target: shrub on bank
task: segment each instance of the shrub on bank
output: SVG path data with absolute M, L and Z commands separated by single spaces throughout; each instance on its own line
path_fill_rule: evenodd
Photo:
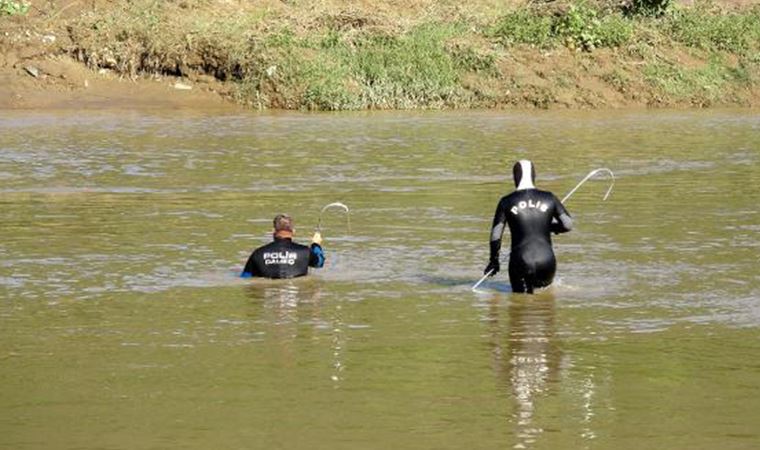
M 555 19 L 553 30 L 556 35 L 564 39 L 564 43 L 571 49 L 582 49 L 590 52 L 599 47 L 618 47 L 628 42 L 633 34 L 633 26 L 632 22 L 624 18 L 619 14 L 609 14 L 603 15 L 595 9 L 583 3 L 571 5 L 567 12 Z
M 600 47 L 618 47 L 628 42 L 633 37 L 634 23 L 619 13 L 604 13 L 584 2 L 572 3 L 565 11 L 543 11 L 539 9 L 521 8 L 507 13 L 498 19 L 489 34 L 504 45 L 527 44 L 542 48 L 550 48 L 565 44 L 570 49 L 590 51 Z
M 628 0 L 622 3 L 622 8 L 625 14 L 631 16 L 638 16 L 657 17 L 661 16 L 667 12 L 671 5 L 671 0 Z
M 710 3 L 701 3 L 692 8 L 669 8 L 670 2 L 659 0 L 626 2 L 623 7 L 625 14 L 597 9 L 584 2 L 571 3 L 564 11 L 544 11 L 525 7 L 506 13 L 498 19 L 488 34 L 504 45 L 527 44 L 542 48 L 551 48 L 563 44 L 570 48 L 590 51 L 602 47 L 620 47 L 632 41 L 635 29 L 648 27 L 667 38 L 691 47 L 740 53 L 760 47 L 760 5 L 747 11 L 726 13 L 716 8 Z
M 30 7 L 29 3 L 25 1 L 7 0 L 0 0 L 0 16 L 5 15 L 9 16 L 24 15 L 28 13 Z

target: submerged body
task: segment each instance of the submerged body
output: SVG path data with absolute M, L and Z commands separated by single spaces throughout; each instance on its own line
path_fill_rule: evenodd
M 536 189 L 533 185 L 532 165 L 521 162 L 520 170 L 515 170 L 515 180 L 517 190 L 502 198 L 497 207 L 492 224 L 490 242 L 490 263 L 486 270 L 495 273 L 499 271 L 499 254 L 505 225 L 509 226 L 511 237 L 511 250 L 509 264 L 509 277 L 513 292 L 522 292 L 533 293 L 534 289 L 549 286 L 553 281 L 556 270 L 556 260 L 552 246 L 551 233 L 563 233 L 572 230 L 572 221 L 568 213 L 558 198 L 550 192 Z
M 292 241 L 295 231 L 292 218 L 286 214 L 279 214 L 273 219 L 274 233 L 272 242 L 253 251 L 246 264 L 241 276 L 245 278 L 256 277 L 261 277 L 273 279 L 293 278 L 307 275 L 309 267 L 319 268 L 323 267 L 325 260 L 324 252 L 321 246 L 322 238 L 320 232 L 315 232 L 311 246 L 298 244 Z
M 308 267 L 321 268 L 324 264 L 325 258 L 324 253 L 320 245 L 313 243 L 310 247 L 293 242 L 290 238 L 276 238 L 273 242 L 257 249 L 252 253 L 247 262 L 241 276 L 246 277 L 262 277 L 275 279 L 300 277 L 308 274 Z

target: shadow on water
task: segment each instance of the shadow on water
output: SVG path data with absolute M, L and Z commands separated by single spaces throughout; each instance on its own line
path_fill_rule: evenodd
M 466 287 L 470 290 L 477 280 L 473 281 L 473 278 L 450 277 L 429 275 L 425 274 L 420 277 L 421 281 L 430 284 L 446 287 Z M 504 293 L 512 293 L 511 285 L 509 283 L 497 281 L 490 277 L 489 279 L 480 284 L 476 292 L 481 293 L 485 293 L 489 291 Z

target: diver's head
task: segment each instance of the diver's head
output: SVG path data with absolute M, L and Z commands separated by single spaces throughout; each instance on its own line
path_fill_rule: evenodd
M 531 161 L 527 160 L 519 160 L 513 167 L 513 176 L 516 188 L 518 190 L 535 188 L 534 184 L 536 176 L 535 169 Z
M 292 238 L 294 234 L 295 230 L 292 219 L 289 215 L 285 214 L 279 214 L 273 219 L 274 233 L 274 238 Z

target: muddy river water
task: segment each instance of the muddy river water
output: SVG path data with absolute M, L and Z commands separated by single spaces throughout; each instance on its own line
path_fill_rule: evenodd
M 758 449 L 760 441 L 760 113 L 746 110 L 701 112 L 519 113 L 200 114 L 160 112 L 0 113 L 0 449 Z M 510 165 L 523 157 L 535 161 L 539 187 L 563 195 L 594 167 L 610 167 L 618 177 L 611 198 L 601 202 L 608 179 L 589 180 L 567 203 L 577 229 L 554 239 L 559 271 L 552 289 L 534 296 L 511 294 L 505 272 L 486 282 L 479 294 L 469 290 L 487 263 L 490 220 L 499 197 L 511 190 Z M 350 230 L 344 214 L 330 210 L 323 219 L 327 267 L 304 279 L 276 282 L 241 280 L 236 276 L 252 249 L 269 241 L 272 217 L 281 210 L 294 215 L 298 236 L 308 240 L 323 205 L 339 200 L 351 207 Z

